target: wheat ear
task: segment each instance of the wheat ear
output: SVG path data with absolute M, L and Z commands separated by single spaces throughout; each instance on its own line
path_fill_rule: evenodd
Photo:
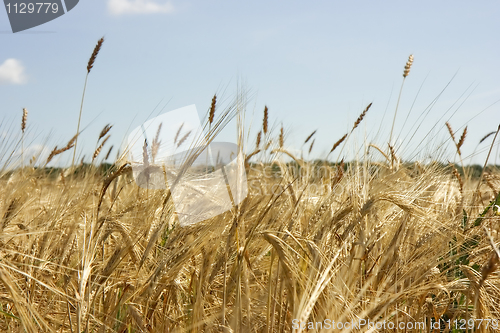
M 314 130 L 306 139 L 304 143 L 305 144 L 314 136 L 317 131 L 318 130 Z
M 177 148 L 182 145 L 187 138 L 188 138 L 191 133 L 191 131 L 190 131 L 186 133 L 179 141 L 177 145 Z
M 162 123 L 160 123 L 158 127 L 156 135 L 154 139 L 153 139 L 151 151 L 152 153 L 152 158 L 154 164 L 155 160 L 155 159 L 159 150 L 160 144 L 161 146 L 160 134 L 162 126 Z
M 310 154 L 313 148 L 315 141 L 315 140 L 314 138 L 310 145 L 308 152 L 308 154 Z
M 348 134 L 346 133 L 343 137 L 338 140 L 333 146 L 330 152 L 331 153 L 346 139 Z
M 104 160 L 107 160 L 109 158 L 110 154 L 113 149 L 114 146 L 112 145 L 109 149 L 106 155 Z
M 466 126 L 460 138 L 458 143 L 457 144 L 457 150 L 459 155 L 461 156 L 461 152 L 460 149 L 462 146 L 465 140 L 467 133 L 467 126 Z
M 24 133 L 26 128 L 27 122 L 27 120 L 28 112 L 26 108 L 23 108 L 23 113 L 21 127 L 22 132 Z
M 455 145 L 456 145 L 456 141 L 455 139 L 454 132 L 451 126 L 447 121 L 446 123 L 445 123 L 451 137 Z
M 282 148 L 283 148 L 284 144 L 284 131 L 283 126 L 281 126 L 279 138 L 279 147 Z
M 480 144 L 486 140 L 486 139 L 497 132 L 493 131 L 489 133 L 482 138 L 481 139 L 479 142 L 479 144 Z
M 49 156 L 47 159 L 46 164 L 48 164 L 55 156 L 60 154 L 74 147 L 77 136 L 76 134 L 67 144 L 66 146 L 60 149 L 56 146 L 49 155 Z
M 109 139 L 110 135 L 108 135 L 99 146 L 95 151 L 92 158 L 92 163 L 95 160 L 100 153 L 103 147 L 107 141 Z
M 464 183 L 461 176 L 460 175 L 454 164 L 453 165 L 450 161 L 449 164 L 452 169 L 453 174 L 459 183 L 460 194 L 461 193 L 463 193 Z
M 215 111 L 217 98 L 216 94 L 215 93 L 212 99 L 211 105 L 209 113 L 209 123 L 211 126 L 214 120 Z
M 176 144 L 180 134 L 184 124 L 183 122 L 178 129 L 175 136 L 174 141 L 174 145 Z
M 366 114 L 372 105 L 372 103 L 371 102 L 359 116 L 355 122 L 351 131 L 351 133 L 355 129 L 357 128 L 364 118 Z
M 107 124 L 101 131 L 98 138 L 98 141 L 106 135 L 110 130 L 113 126 L 114 125 Z
M 260 130 L 258 134 L 257 133 L 256 144 L 256 150 L 259 149 L 259 148 L 261 141 L 262 132 Z
M 263 129 L 264 135 L 267 134 L 268 130 L 268 108 L 269 107 L 265 106 L 263 120 Z

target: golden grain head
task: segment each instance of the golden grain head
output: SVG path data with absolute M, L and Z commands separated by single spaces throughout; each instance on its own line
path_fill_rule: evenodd
M 261 141 L 261 137 L 262 133 L 260 130 L 258 134 L 257 133 L 256 144 L 256 149 L 258 149 L 260 145 Z
M 77 137 L 77 135 L 75 135 L 67 144 L 66 146 L 60 149 L 59 150 L 57 145 L 53 150 L 52 150 L 47 159 L 46 163 L 48 164 L 53 158 L 54 157 L 74 147 L 74 143 Z
M 264 134 L 267 134 L 268 130 L 268 108 L 269 107 L 265 106 L 263 120 L 263 130 Z
M 179 141 L 177 145 L 177 147 L 180 147 L 190 135 L 192 131 L 190 131 L 186 133 Z
M 94 63 L 99 52 L 101 48 L 104 41 L 104 37 L 102 37 L 97 43 L 90 58 L 88 62 L 87 69 L 87 73 L 91 73 L 90 72 L 94 65 Z
M 279 138 L 279 147 L 282 148 L 284 147 L 284 131 L 283 126 L 281 126 Z
M 409 74 L 411 67 L 413 63 L 414 58 L 413 55 L 410 55 L 404 69 L 403 77 L 406 78 Z
M 459 183 L 459 186 L 460 192 L 463 192 L 464 183 L 461 176 L 460 175 L 454 164 L 450 163 L 449 164 L 451 167 L 454 175 Z
M 314 141 L 312 141 L 308 150 L 309 155 L 310 154 L 313 148 L 315 141 L 315 139 L 312 140 Z
M 215 93 L 212 99 L 211 105 L 209 113 L 209 124 L 212 124 L 214 120 L 214 119 L 216 104 L 217 97 Z
M 149 166 L 149 159 L 148 146 L 146 138 L 144 141 L 143 148 L 143 163 L 145 167 Z
M 67 148 L 68 146 L 68 149 L 72 148 L 74 146 L 76 139 L 77 141 L 78 134 L 75 134 L 68 142 L 66 146 Z
M 92 161 L 94 161 L 100 153 L 103 147 L 107 141 L 110 137 L 110 135 L 108 135 L 99 146 L 94 152 L 93 156 L 92 157 Z
M 330 152 L 330 153 L 334 151 L 347 137 L 348 134 L 347 133 L 337 141 L 333 146 Z
M 184 124 L 183 122 L 179 127 L 176 133 L 174 140 L 174 144 L 176 144 L 180 134 Z
M 24 133 L 26 128 L 27 122 L 27 120 L 28 112 L 26 108 L 23 108 L 23 112 L 21 128 L 23 133 Z
M 457 145 L 457 148 L 460 153 L 460 149 L 463 145 L 467 134 L 467 125 L 464 129 L 464 130 L 461 136 Z
M 486 140 L 486 139 L 492 135 L 493 135 L 497 132 L 495 131 L 493 131 L 487 134 L 483 137 L 480 139 L 479 144 L 480 144 Z
M 317 131 L 318 130 L 314 130 L 306 139 L 304 143 L 305 144 L 314 136 Z
M 109 157 L 114 147 L 113 144 L 109 149 L 104 159 L 104 160 L 108 160 Z
M 98 141 L 106 135 L 110 130 L 113 126 L 114 125 L 107 124 L 101 131 L 98 138 Z
M 445 124 L 452 139 L 455 144 L 455 139 L 454 132 L 451 126 L 447 121 Z
M 372 103 L 370 103 L 359 116 L 355 122 L 351 131 L 352 131 L 359 126 L 359 125 L 362 121 L 366 115 L 368 111 L 372 105 Z

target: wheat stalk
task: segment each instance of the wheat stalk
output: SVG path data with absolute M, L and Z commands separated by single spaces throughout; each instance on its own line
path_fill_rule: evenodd
M 410 55 L 404 69 L 403 76 L 403 81 L 400 90 L 396 107 L 395 111 L 392 125 L 389 140 L 389 145 L 393 144 L 392 143 L 392 139 L 394 127 L 400 100 L 405 80 L 408 75 L 409 75 L 410 69 L 413 63 L 413 55 Z
M 342 142 L 347 139 L 351 133 L 356 129 L 363 120 L 371 106 L 372 106 L 372 103 L 370 103 L 363 111 L 358 117 L 356 121 L 354 123 L 352 128 L 350 132 L 346 133 L 339 141 L 335 143 L 328 155 L 332 153 Z M 340 153 L 341 154 L 344 147 L 343 147 Z
M 104 41 L 104 37 L 102 37 L 97 43 L 89 60 L 87 66 L 87 73 L 85 77 L 84 87 L 83 90 L 81 104 L 79 113 L 77 129 L 76 134 L 77 135 L 75 143 L 75 147 L 73 156 L 72 161 L 72 166 L 74 165 L 74 161 L 76 156 L 76 152 L 78 136 L 80 134 L 80 130 L 81 118 L 83 107 L 88 76 L 90 72 L 94 65 L 95 60 L 101 48 Z

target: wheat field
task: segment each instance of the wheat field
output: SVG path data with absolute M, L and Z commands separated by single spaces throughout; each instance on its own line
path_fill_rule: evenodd
M 125 153 L 109 164 L 99 163 L 111 127 L 107 124 L 100 133 L 91 164 L 83 164 L 73 161 L 71 166 L 60 168 L 46 166 L 55 156 L 76 151 L 78 134 L 61 148 L 55 147 L 44 166 L 26 165 L 0 169 L 0 330 L 6 332 L 394 332 L 493 332 L 498 330 L 500 314 L 499 236 L 500 176 L 494 167 L 485 167 L 476 173 L 465 165 L 401 161 L 394 146 L 384 149 L 372 143 L 368 148 L 379 152 L 383 159 L 376 160 L 367 155 L 353 161 L 307 161 L 287 150 L 283 126 L 275 133 L 269 127 L 269 109 L 265 107 L 262 127 L 246 157 L 247 197 L 229 211 L 191 226 L 180 227 L 169 189 L 149 190 L 137 186 Z M 238 107 L 221 113 L 214 95 L 207 119 L 207 129 L 213 139 Z M 331 154 L 347 146 L 353 133 L 369 111 L 371 103 L 362 112 L 350 130 L 332 145 Z M 447 125 L 458 155 L 466 138 L 466 129 L 457 140 L 451 125 Z M 22 113 L 22 145 L 17 148 L 24 151 L 24 131 L 29 124 L 28 111 Z M 306 152 L 314 148 L 315 132 L 305 138 Z M 87 76 L 100 50 L 96 47 L 87 68 Z M 408 76 L 413 58 L 405 65 L 403 81 Z M 3 154 L 12 153 L 2 147 Z

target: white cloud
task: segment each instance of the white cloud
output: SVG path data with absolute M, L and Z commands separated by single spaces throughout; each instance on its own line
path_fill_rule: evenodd
M 0 65 L 0 84 L 24 84 L 27 80 L 25 73 L 25 69 L 22 64 L 19 60 L 12 58 L 8 58 L 10 59 L 5 60 L 3 64 Z
M 111 13 L 115 15 L 132 14 L 140 14 L 163 13 L 170 13 L 174 11 L 173 5 L 169 2 L 163 1 L 162 5 L 152 0 L 108 0 L 108 8 Z

